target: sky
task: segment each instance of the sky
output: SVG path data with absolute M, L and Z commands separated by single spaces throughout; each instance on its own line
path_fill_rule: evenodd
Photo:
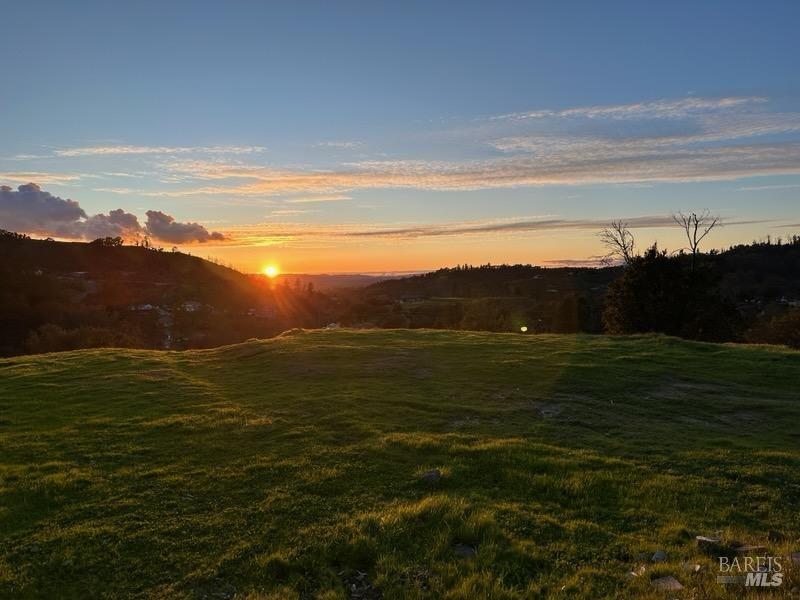
M 670 217 L 673 212 L 710 210 L 724 223 L 707 240 L 714 247 L 800 233 L 800 4 L 794 0 L 747 2 L 347 2 L 4 2 L 0 47 L 0 227 L 60 239 L 93 239 L 104 235 L 143 238 L 256 273 L 270 263 L 289 273 L 418 271 L 467 263 L 595 264 L 604 251 L 596 233 L 613 219 L 630 223 L 640 248 L 655 242 L 673 252 L 686 245 Z

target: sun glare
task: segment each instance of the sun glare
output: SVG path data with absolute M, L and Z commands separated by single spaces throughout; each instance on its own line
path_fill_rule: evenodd
M 264 267 L 262 271 L 264 275 L 270 278 L 275 278 L 279 274 L 279 270 L 277 266 L 271 264 Z

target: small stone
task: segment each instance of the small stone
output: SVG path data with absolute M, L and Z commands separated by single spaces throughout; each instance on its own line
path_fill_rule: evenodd
M 683 589 L 682 584 L 678 580 L 671 576 L 666 576 L 651 581 L 651 585 L 658 590 L 663 591 L 675 591 Z
M 754 554 L 765 551 L 765 547 L 760 545 L 753 545 L 743 544 L 745 545 L 740 545 L 733 548 L 736 553 L 742 555 Z
M 793 552 L 788 557 L 791 562 L 795 564 L 800 564 L 800 552 Z
M 463 558 L 473 558 L 476 554 L 476 550 L 471 546 L 464 544 L 456 544 L 454 547 L 454 552 L 458 557 Z
M 644 575 L 646 571 L 646 567 L 643 565 L 641 565 L 630 571 L 626 575 L 626 579 L 630 580 Z
M 657 550 L 653 555 L 651 559 L 653 563 L 659 563 L 666 562 L 667 558 L 667 556 L 666 552 L 662 550 Z
M 432 469 L 434 470 L 429 470 L 425 472 L 420 476 L 422 480 L 428 483 L 438 483 L 441 479 L 442 475 L 440 469 Z

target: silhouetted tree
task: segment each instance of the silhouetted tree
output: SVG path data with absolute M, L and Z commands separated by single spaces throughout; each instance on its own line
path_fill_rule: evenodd
M 608 228 L 603 229 L 599 234 L 601 241 L 608 251 L 605 258 L 609 263 L 611 259 L 616 258 L 622 260 L 626 265 L 630 264 L 635 255 L 635 239 L 627 224 L 621 221 L 613 221 Z
M 696 267 L 696 258 L 702 241 L 718 224 L 721 218 L 711 215 L 707 208 L 699 215 L 695 212 L 686 215 L 681 212 L 673 214 L 673 221 L 683 229 L 689 244 L 689 249 L 691 253 L 691 267 L 693 271 Z
M 108 237 L 98 238 L 89 243 L 94 246 L 109 247 L 121 247 L 123 244 L 123 238 L 116 236 L 118 237 Z
M 654 245 L 640 257 L 635 257 L 622 275 L 610 285 L 607 293 L 603 320 L 606 332 L 614 334 L 657 332 L 695 339 L 714 341 L 732 340 L 736 335 L 739 321 L 735 308 L 720 296 L 717 277 L 711 269 L 687 271 L 680 257 L 671 257 Z
M 2 229 L 0 229 L 0 239 L 17 240 L 28 240 L 31 238 L 24 234 L 14 232 Z

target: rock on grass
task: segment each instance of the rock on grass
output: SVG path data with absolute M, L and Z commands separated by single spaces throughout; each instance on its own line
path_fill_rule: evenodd
M 420 477 L 424 482 L 431 484 L 435 484 L 440 482 L 442 475 L 440 469 L 433 469 L 424 472 Z
M 675 591 L 683 589 L 682 584 L 678 580 L 671 576 L 666 576 L 651 581 L 651 585 L 658 590 L 663 591 Z

